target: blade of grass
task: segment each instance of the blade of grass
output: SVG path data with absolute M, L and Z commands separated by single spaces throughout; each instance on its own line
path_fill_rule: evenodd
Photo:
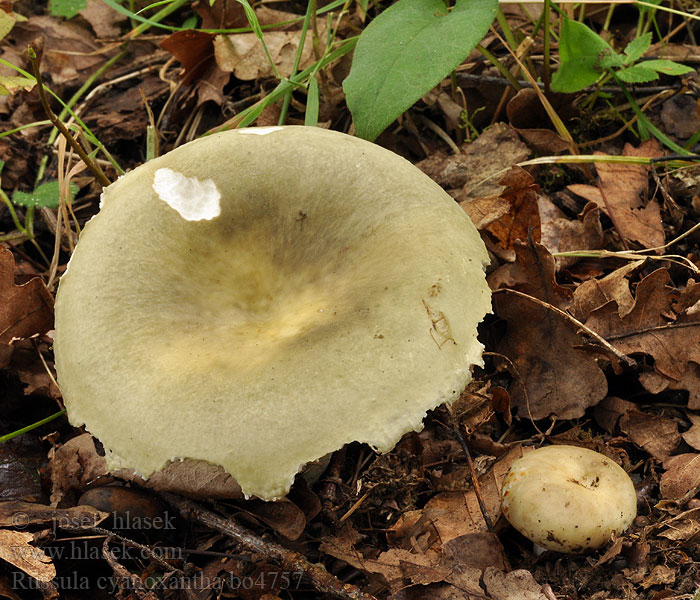
M 0 437 L 0 443 L 4 443 L 12 439 L 37 428 L 65 414 L 66 414 L 66 410 L 64 409 L 32 424 Z

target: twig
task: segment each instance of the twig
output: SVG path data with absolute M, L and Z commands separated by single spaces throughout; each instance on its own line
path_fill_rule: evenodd
M 42 106 L 46 115 L 51 122 L 60 132 L 80 157 L 83 162 L 93 173 L 98 181 L 105 187 L 111 183 L 102 170 L 87 154 L 80 144 L 73 137 L 62 121 L 58 118 L 52 110 L 49 104 L 44 87 L 37 56 L 33 48 L 29 46 L 28 51 Z
M 471 454 L 460 424 L 454 414 L 450 410 L 454 433 L 466 457 L 475 494 L 478 503 L 487 528 L 490 533 L 495 534 L 495 529 L 487 509 L 478 480 L 478 476 L 472 460 Z
M 634 367 L 638 363 L 614 347 L 599 334 L 585 325 L 580 321 L 565 311 L 555 306 L 530 295 L 524 293 L 513 289 L 504 288 L 493 291 L 493 293 L 510 293 L 519 296 L 539 305 L 558 314 L 573 323 L 599 342 L 604 347 L 614 355 L 621 361 L 630 366 Z
M 327 571 L 323 565 L 310 563 L 302 554 L 285 548 L 273 542 L 266 541 L 240 525 L 233 518 L 223 518 L 191 501 L 171 493 L 163 493 L 162 496 L 186 518 L 200 523 L 230 537 L 249 551 L 262 555 L 279 563 L 286 569 L 291 571 L 302 572 L 315 588 L 323 594 L 344 600 L 377 600 L 374 596 L 364 593 L 356 586 L 342 582 Z
M 696 321 L 690 321 L 692 322 L 670 323 L 653 327 L 649 327 L 629 332 L 610 335 L 609 339 L 617 340 L 653 332 L 690 327 L 696 327 L 700 326 L 700 322 Z

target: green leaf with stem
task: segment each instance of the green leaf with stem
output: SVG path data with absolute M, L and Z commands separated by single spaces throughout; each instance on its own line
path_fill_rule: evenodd
M 353 59 L 350 73 L 343 85 L 358 137 L 373 140 L 400 115 L 458 66 L 486 33 L 497 12 L 498 0 L 458 0 L 450 10 L 442 0 L 400 0 L 374 19 L 361 34 Z

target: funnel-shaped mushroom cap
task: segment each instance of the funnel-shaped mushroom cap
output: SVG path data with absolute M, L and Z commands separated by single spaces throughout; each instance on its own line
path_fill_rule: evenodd
M 380 451 L 388 451 L 405 432 L 419 429 L 426 410 L 457 397 L 470 379 L 470 365 L 480 363 L 482 347 L 476 338 L 476 327 L 491 306 L 483 269 L 488 256 L 477 232 L 458 205 L 441 188 L 403 158 L 365 141 L 319 128 L 285 127 L 229 131 L 199 139 L 135 169 L 104 190 L 102 211 L 86 226 L 60 287 L 56 304 L 55 363 L 71 423 L 85 426 L 107 447 L 110 466 L 130 467 L 146 477 L 175 457 L 204 460 L 224 467 L 248 494 L 270 499 L 285 494 L 300 467 L 352 441 L 366 442 Z

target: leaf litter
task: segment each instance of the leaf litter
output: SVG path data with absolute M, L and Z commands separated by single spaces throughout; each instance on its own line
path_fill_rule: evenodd
M 213 504 L 219 514 L 245 524 L 255 535 L 323 563 L 331 574 L 379 598 L 406 599 L 439 598 L 546 599 L 691 597 L 700 579 L 697 567 L 700 502 L 700 291 L 696 273 L 668 261 L 647 259 L 644 253 L 612 258 L 601 251 L 648 249 L 660 257 L 665 243 L 691 227 L 700 212 L 700 185 L 693 169 L 655 176 L 645 165 L 595 163 L 595 180 L 583 170 L 514 167 L 539 152 L 561 152 L 570 146 L 553 130 L 534 90 L 523 90 L 503 104 L 510 124 L 498 121 L 475 138 L 447 148 L 414 112 L 378 141 L 409 157 L 457 200 L 481 232 L 492 258 L 488 279 L 494 293 L 494 315 L 481 327 L 487 362 L 451 413 L 442 407 L 428 415 L 423 433 L 407 435 L 393 451 L 380 457 L 356 443 L 335 456 L 317 484 L 299 480 L 288 498 L 276 504 L 244 499 L 232 478 L 213 465 L 177 462 L 148 482 L 129 471 L 108 472 L 99 441 L 58 419 L 4 446 L 0 462 L 0 594 L 13 599 L 12 575 L 21 572 L 45 584 L 44 597 L 59 595 L 49 581 L 75 567 L 56 557 L 60 547 L 80 548 L 84 538 L 98 551 L 80 563 L 84 570 L 168 581 L 188 569 L 211 578 L 212 587 L 123 591 L 133 597 L 214 598 L 216 586 L 246 599 L 320 597 L 304 577 L 292 588 L 289 572 L 263 552 L 246 549 L 211 527 L 180 522 L 172 530 L 124 532 L 113 518 L 146 507 L 167 520 L 171 509 L 157 497 L 175 493 Z M 168 149 L 180 138 L 199 134 L 273 89 L 272 67 L 251 33 L 212 34 L 188 31 L 136 40 L 110 74 L 110 81 L 77 107 L 80 115 L 127 169 L 141 163 L 148 116 L 142 98 L 157 110 L 162 146 Z M 639 515 L 632 529 L 588 558 L 541 554 L 501 518 L 499 485 L 511 463 L 529 447 L 543 443 L 571 443 L 603 452 L 631 473 L 639 493 Z M 8 239 L 0 250 L 0 349 L 3 435 L 62 407 L 51 369 L 52 292 L 45 267 L 25 246 Z M 0 51 L 4 59 L 27 70 L 30 64 L 20 48 L 40 41 L 42 71 L 49 74 L 52 88 L 65 98 L 119 49 L 113 39 L 125 31 L 127 20 L 104 3 L 88 0 L 81 17 L 68 21 L 44 14 L 14 25 Z M 48 129 L 29 129 L 0 142 L 5 192 L 38 190 L 34 177 Z M 0 98 L 0 118 L 13 127 L 44 119 L 32 85 Z M 459 137 L 463 104 L 443 86 L 424 99 L 423 111 Z M 298 23 L 264 33 L 276 68 L 283 78 L 289 74 L 301 33 Z M 195 3 L 204 28 L 222 29 L 246 26 L 240 2 Z M 669 135 L 683 136 L 693 128 L 676 124 L 694 105 L 685 94 L 663 104 L 658 121 Z M 662 157 L 660 145 L 628 138 L 604 152 L 631 157 Z M 137 562 L 103 550 L 121 536 L 151 552 Z M 77 195 L 76 208 L 82 223 L 97 210 L 97 186 L 86 185 Z M 481 491 L 477 496 L 467 461 L 454 434 L 455 419 L 466 435 Z M 343 128 L 342 95 L 318 107 L 333 128 Z M 698 265 L 697 237 L 688 236 L 670 250 Z M 300 15 L 256 8 L 261 25 L 280 23 Z M 52 222 L 39 217 L 37 236 L 46 251 L 54 247 Z M 340 60 L 321 84 L 337 91 L 348 69 Z M 303 122 L 301 90 L 295 91 L 288 123 Z M 314 63 L 313 41 L 308 33 L 299 68 Z M 279 107 L 262 112 L 259 123 L 277 123 Z M 235 588 L 232 577 L 262 582 L 254 589 Z M 351 32 L 362 20 L 351 14 L 340 28 Z M 155 548 L 181 552 L 159 563 Z M 576 111 L 564 99 L 556 106 L 562 116 Z M 7 213 L 1 214 L 4 234 L 14 227 Z M 58 181 L 57 164 L 49 161 L 50 181 Z M 70 248 L 60 247 L 61 270 Z M 61 531 L 58 522 L 78 524 Z M 670 44 L 668 52 L 688 51 Z

